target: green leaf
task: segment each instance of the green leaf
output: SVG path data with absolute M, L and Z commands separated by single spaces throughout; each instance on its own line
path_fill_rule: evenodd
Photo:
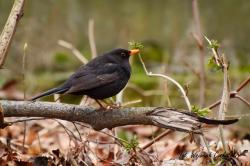
M 118 133 L 118 137 L 122 140 L 123 140 L 125 141 L 121 141 L 123 146 L 124 146 L 124 147 L 128 152 L 137 148 L 139 144 L 138 139 L 136 136 L 133 136 L 127 133 L 127 132 L 122 131 Z
M 211 111 L 209 108 L 202 108 L 202 109 L 197 106 L 193 105 L 192 104 L 192 108 L 191 111 L 197 115 L 203 117 L 207 116 Z
M 132 42 L 128 42 L 129 46 L 129 49 L 143 49 L 144 47 L 142 43 L 134 41 L 130 41 Z
M 137 148 L 139 144 L 138 139 L 136 136 L 133 136 L 132 138 L 128 140 L 128 144 L 127 142 L 123 142 L 123 145 L 127 151 L 129 151 L 133 150 Z
M 220 46 L 219 42 L 216 40 L 211 40 L 211 44 L 210 42 L 209 47 L 210 48 L 217 50 L 218 50 L 218 49 Z
M 221 69 L 222 69 L 222 67 L 217 65 L 215 61 L 214 57 L 211 57 L 208 61 L 208 66 L 211 71 L 217 71 Z

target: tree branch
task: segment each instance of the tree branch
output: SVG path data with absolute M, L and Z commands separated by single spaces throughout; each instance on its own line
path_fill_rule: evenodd
M 96 130 L 100 130 L 106 128 L 110 129 L 119 126 L 140 124 L 145 125 L 154 125 L 159 127 L 181 131 L 186 132 L 191 132 L 199 134 L 201 133 L 201 129 L 202 123 L 215 124 L 230 124 L 235 122 L 238 120 L 227 120 L 221 121 L 209 119 L 202 118 L 188 112 L 189 111 L 178 110 L 171 108 L 138 107 L 130 108 L 122 108 L 114 110 L 98 110 L 92 107 L 90 107 L 58 103 L 46 102 L 15 101 L 0 100 L 0 103 L 4 117 L 38 117 L 53 118 L 65 120 L 73 122 L 77 121 L 89 124 L 92 128 Z M 5 127 L 2 124 L 0 127 Z
M 0 67 L 1 69 L 5 61 L 9 47 L 10 47 L 12 39 L 16 30 L 16 27 L 19 21 L 23 14 L 23 8 L 25 0 L 15 0 L 14 4 L 11 11 L 7 21 L 2 32 L 0 36 Z

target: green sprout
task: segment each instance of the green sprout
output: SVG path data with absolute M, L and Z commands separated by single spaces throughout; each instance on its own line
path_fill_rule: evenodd
M 217 71 L 221 69 L 222 67 L 223 66 L 218 66 L 215 61 L 215 58 L 214 57 L 210 57 L 208 61 L 208 67 L 213 71 Z
M 130 152 L 128 151 L 135 150 L 138 146 L 139 145 L 138 138 L 135 136 L 132 137 L 132 138 L 127 141 L 129 142 L 122 142 L 123 145 L 126 150 L 126 151 Z
M 192 108 L 191 111 L 197 115 L 203 117 L 207 116 L 211 111 L 209 108 L 202 108 L 202 109 L 197 106 L 193 105 L 192 104 Z
M 211 40 L 208 47 L 213 49 L 218 50 L 218 49 L 220 46 L 219 42 L 216 40 Z
M 139 145 L 138 138 L 136 136 L 132 135 L 131 134 L 124 131 L 120 131 L 118 134 L 118 137 L 121 142 L 123 146 L 126 150 L 126 151 L 130 152 L 128 151 L 135 150 L 138 146 Z
M 142 43 L 134 41 L 130 41 L 132 42 L 128 42 L 129 46 L 129 49 L 143 49 L 144 47 Z

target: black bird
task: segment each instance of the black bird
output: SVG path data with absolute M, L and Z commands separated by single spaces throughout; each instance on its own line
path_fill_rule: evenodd
M 82 95 L 86 95 L 96 100 L 103 99 L 114 96 L 120 92 L 126 85 L 130 77 L 131 73 L 131 69 L 130 65 L 129 60 L 130 55 L 135 55 L 139 53 L 139 49 L 128 50 L 119 48 L 111 51 L 95 58 L 90 61 L 85 65 L 82 66 L 73 74 L 60 86 L 49 90 L 39 95 L 32 98 L 31 100 L 33 101 L 39 98 L 53 94 L 63 94 Z

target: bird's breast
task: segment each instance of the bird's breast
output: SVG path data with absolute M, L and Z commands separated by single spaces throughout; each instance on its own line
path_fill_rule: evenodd
M 121 68 L 121 69 L 126 77 L 129 79 L 131 74 L 131 68 L 129 63 L 124 64 Z

